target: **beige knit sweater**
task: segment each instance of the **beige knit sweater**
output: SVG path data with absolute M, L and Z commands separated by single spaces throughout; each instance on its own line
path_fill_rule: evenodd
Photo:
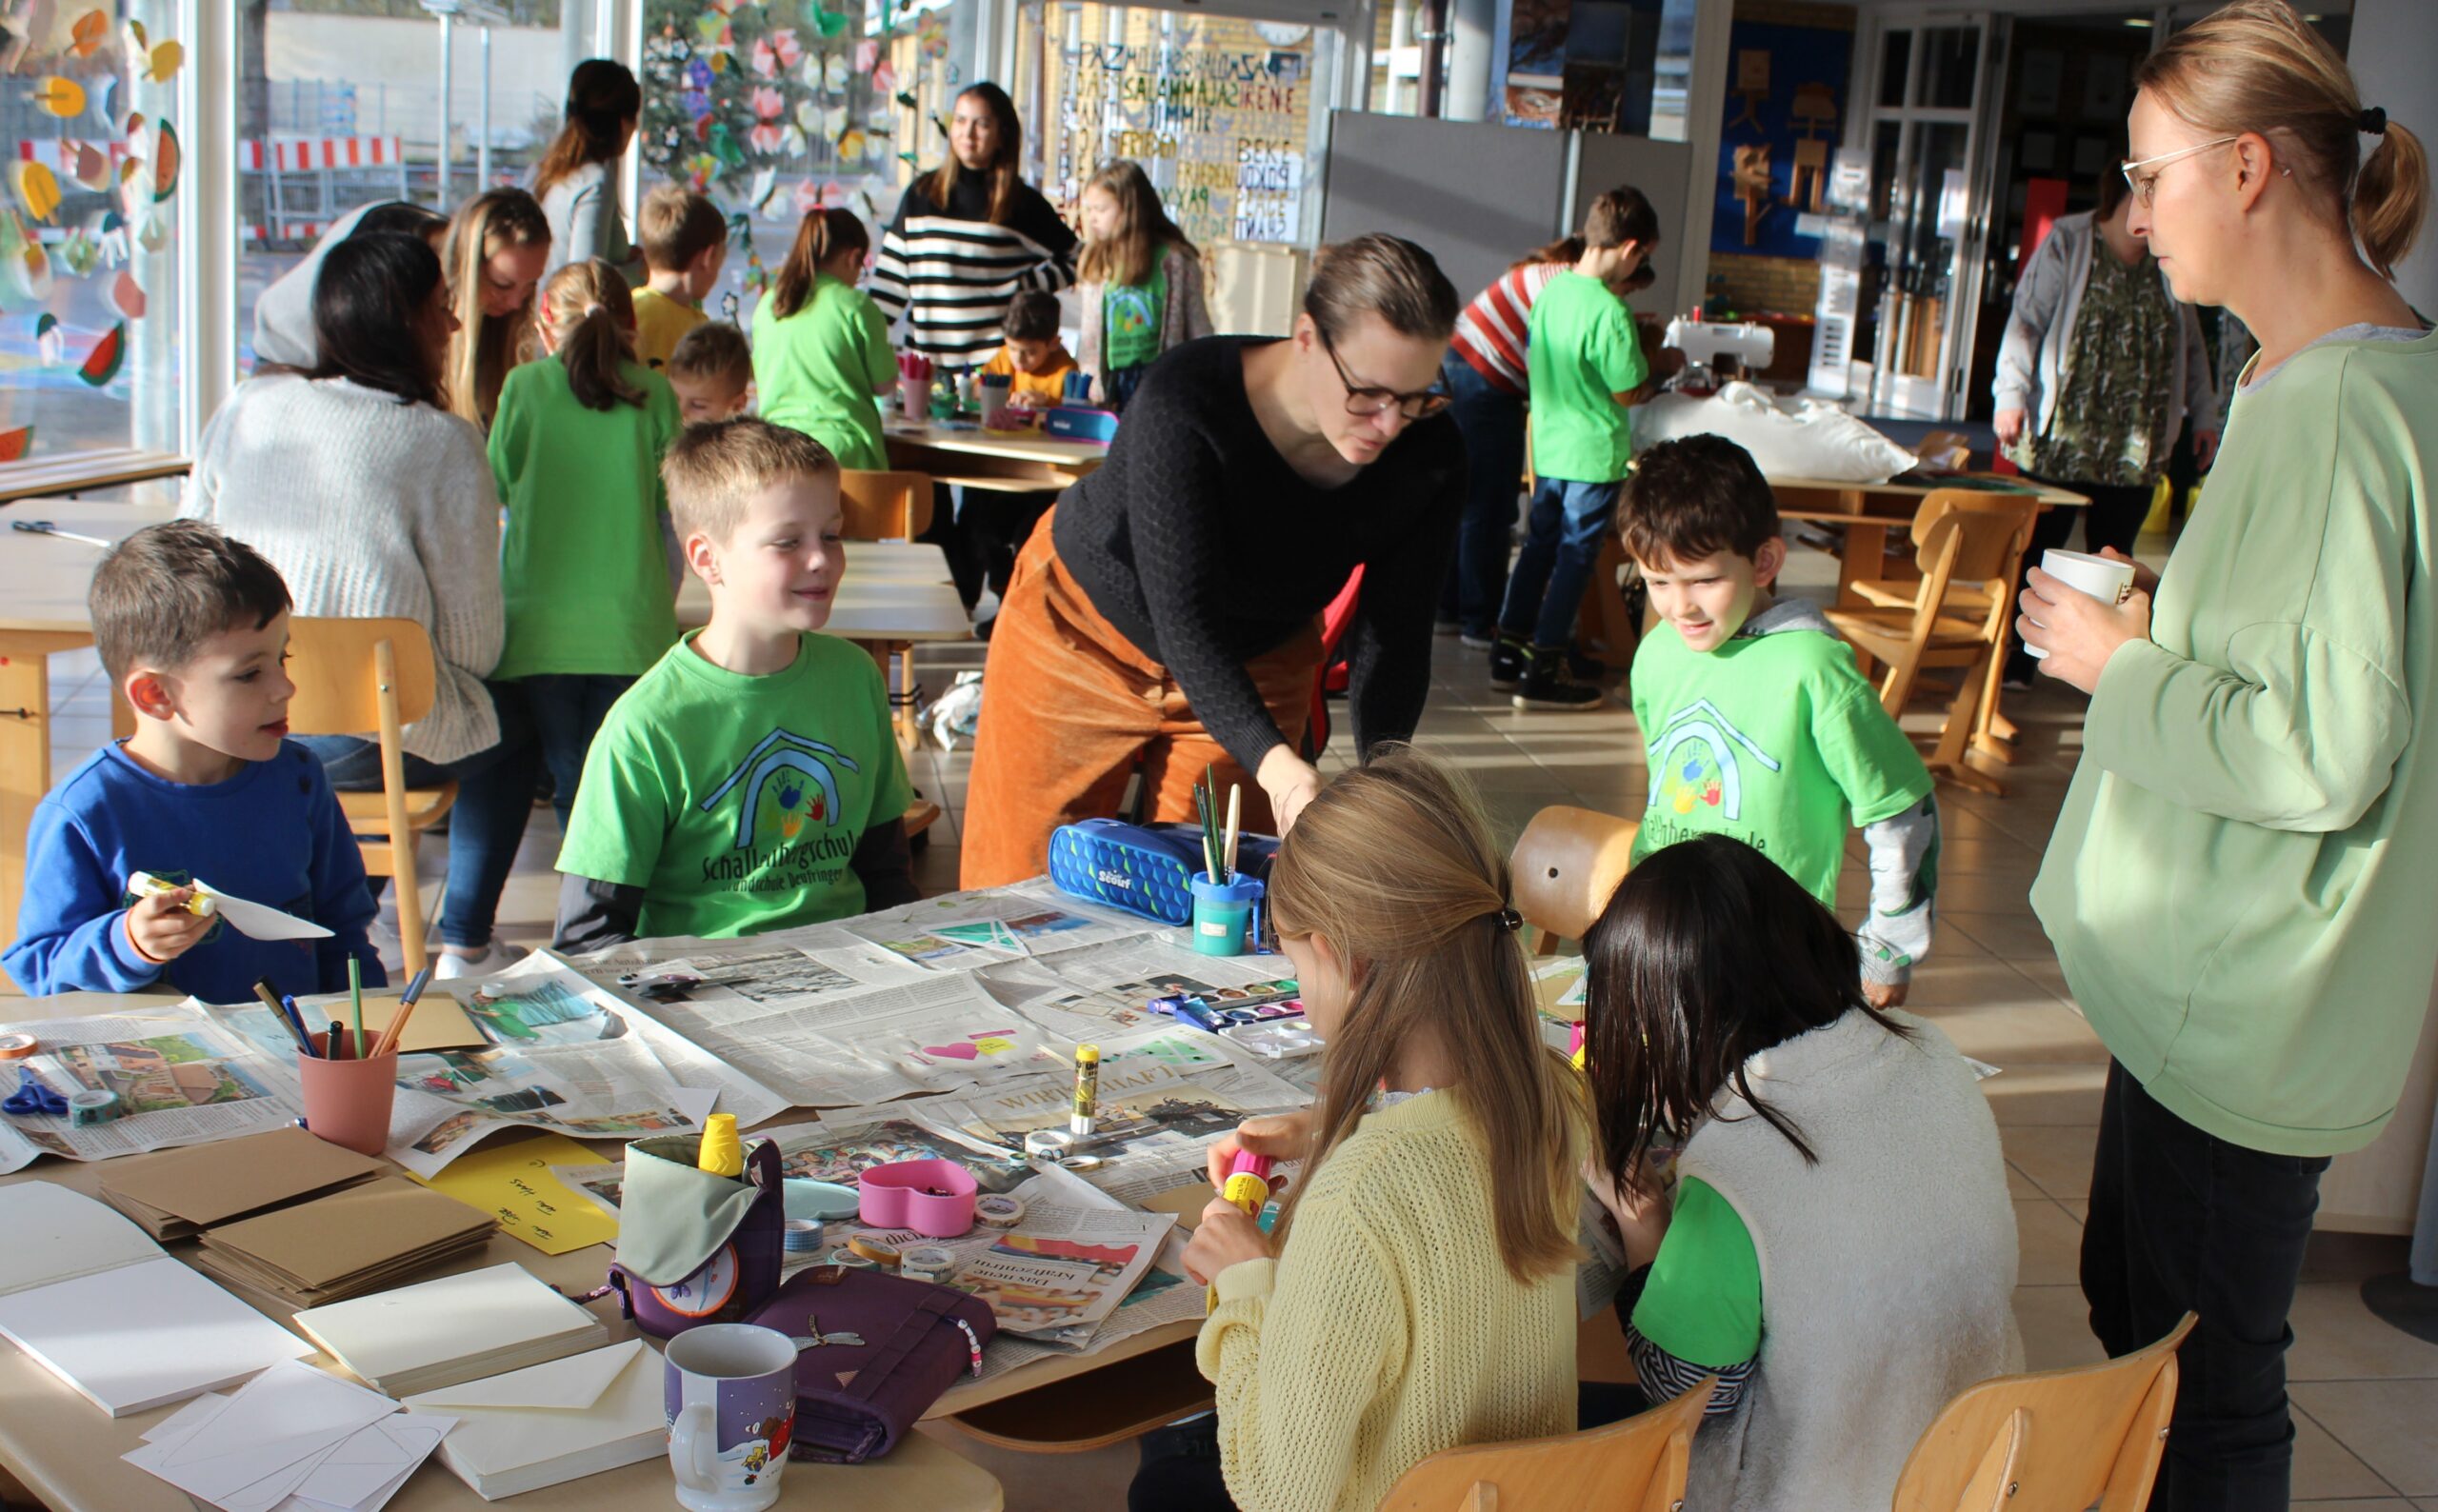
M 1231 1265 L 1215 1279 L 1219 1301 L 1198 1338 L 1197 1364 L 1215 1384 L 1223 1467 L 1228 1489 L 1243 1512 L 1369 1512 L 1406 1469 L 1430 1454 L 1455 1446 L 1570 1432 L 1576 1420 L 1574 1267 L 1519 1285 L 1503 1268 L 1490 1224 L 1491 1173 L 1479 1134 L 1449 1093 L 1429 1093 L 1366 1117 L 1324 1165 L 1301 1203 L 1283 1255 Z
M 439 764 L 488 749 L 499 740 L 494 706 L 482 683 L 499 659 L 504 638 L 499 504 L 482 436 L 470 423 L 428 405 L 411 404 L 347 380 L 268 374 L 244 382 L 206 426 L 181 514 L 206 521 L 259 550 L 285 576 L 298 616 L 407 618 L 422 624 L 431 638 L 438 672 L 434 707 L 404 731 L 407 751 Z

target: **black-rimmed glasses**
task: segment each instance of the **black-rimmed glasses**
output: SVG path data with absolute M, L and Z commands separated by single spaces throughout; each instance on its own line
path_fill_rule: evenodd
M 1447 409 L 1453 397 L 1436 386 L 1422 391 L 1403 393 L 1386 388 L 1358 384 L 1340 359 L 1327 332 L 1315 330 L 1347 391 L 1346 409 L 1351 415 L 1370 417 L 1394 408 L 1409 421 L 1426 418 Z

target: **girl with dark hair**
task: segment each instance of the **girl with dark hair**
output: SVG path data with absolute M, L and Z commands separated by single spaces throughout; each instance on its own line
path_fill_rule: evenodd
M 563 127 L 535 168 L 532 190 L 548 220 L 551 250 L 545 275 L 567 264 L 597 257 L 608 261 L 633 283 L 644 271 L 640 251 L 631 244 L 618 197 L 617 166 L 637 129 L 643 98 L 632 71 L 613 60 L 595 58 L 580 63 L 570 76 Z
M 1252 833 L 1282 833 L 1321 785 L 1301 746 L 1321 667 L 1320 615 L 1359 569 L 1365 576 L 1349 635 L 1352 711 L 1360 749 L 1411 737 L 1429 690 L 1430 611 L 1447 562 L 1464 486 L 1464 449 L 1436 382 L 1459 301 L 1429 253 L 1398 237 L 1370 235 L 1321 249 L 1292 334 L 1283 339 L 1210 337 L 1172 349 L 1147 373 L 1104 467 L 1067 491 L 1024 546 L 989 643 L 991 691 L 978 732 L 962 863 L 965 886 L 997 885 L 1042 873 L 1050 831 L 1064 822 L 1114 813 L 1132 770 L 1143 764 L 1155 820 L 1189 819 L 1191 782 L 1209 766 L 1226 781 L 1249 782 L 1243 825 Z
M 902 311 L 909 322 L 906 348 L 934 357 L 946 368 L 978 366 L 1002 345 L 1006 307 L 1016 294 L 1032 289 L 1054 291 L 1071 282 L 1075 234 L 1040 193 L 1018 177 L 1023 131 L 1012 102 L 997 85 L 982 81 L 959 93 L 949 126 L 950 156 L 908 189 L 883 235 L 871 276 L 870 297 L 892 324 Z
M 181 514 L 211 522 L 267 556 L 290 584 L 299 617 L 403 618 L 422 624 L 430 639 L 437 673 L 431 712 L 405 728 L 409 786 L 460 785 L 449 840 L 449 878 L 436 930 L 443 947 L 437 974 L 458 976 L 491 959 L 494 913 L 530 811 L 537 770 L 521 701 L 485 686 L 502 651 L 503 606 L 499 570 L 499 503 L 479 431 L 443 408 L 442 361 L 456 325 L 439 258 L 421 237 L 387 233 L 351 237 L 328 250 L 313 288 L 318 365 L 308 370 L 270 368 L 239 387 L 206 428 Z M 302 736 L 340 790 L 377 790 L 381 785 L 379 746 L 364 735 Z
M 834 207 L 808 211 L 785 261 L 751 316 L 754 380 L 761 416 L 810 435 L 830 450 L 844 469 L 887 470 L 879 396 L 895 392 L 899 380 L 885 316 L 856 285 L 869 248 L 869 233 L 853 211 Z
M 358 208 L 332 224 L 307 257 L 266 288 L 255 306 L 253 351 L 258 362 L 305 368 L 314 367 L 319 355 L 312 332 L 314 286 L 321 267 L 330 249 L 353 237 L 393 233 L 421 237 L 438 252 L 450 226 L 447 216 L 410 202 L 390 201 Z
M 539 330 L 547 356 L 510 372 L 489 441 L 490 460 L 509 518 L 502 556 L 506 615 L 506 642 L 494 677 L 525 693 L 565 830 L 589 748 L 610 706 L 675 640 L 676 551 L 658 464 L 683 425 L 669 382 L 637 361 L 631 298 L 622 276 L 604 260 L 595 259 L 561 268 L 541 290 Z
M 1920 1018 L 1872 1009 L 1861 997 L 1856 945 L 1839 920 L 1769 859 L 1740 841 L 1712 834 L 1658 850 L 1629 870 L 1584 942 L 1589 974 L 1584 1059 L 1601 1146 L 1590 1185 L 1616 1221 L 1631 1271 L 1618 1309 L 1645 1398 L 1656 1406 L 1712 1375 L 1719 1383 L 1695 1446 L 1686 1505 L 1760 1512 L 1885 1512 L 1914 1441 L 1957 1390 L 2022 1365 L 2012 1306 L 2019 1250 L 1996 1125 L 1971 1068 L 1941 1032 Z

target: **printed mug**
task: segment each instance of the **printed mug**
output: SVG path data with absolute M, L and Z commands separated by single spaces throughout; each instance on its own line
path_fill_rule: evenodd
M 664 1400 L 669 1429 L 669 1452 L 680 1505 L 693 1512 L 760 1512 L 778 1502 L 796 1404 L 794 1369 L 798 1351 L 786 1335 L 753 1324 L 727 1323 L 697 1326 L 669 1341 L 665 1350 Z

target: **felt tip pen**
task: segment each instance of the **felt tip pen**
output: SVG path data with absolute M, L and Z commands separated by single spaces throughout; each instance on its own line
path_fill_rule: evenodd
M 303 1051 L 310 1053 L 310 1042 L 297 1021 L 290 1017 L 288 1009 L 268 978 L 262 978 L 253 985 L 255 994 L 274 1015 L 282 1029 L 290 1034 Z
M 1076 1066 L 1073 1109 L 1070 1119 L 1070 1133 L 1079 1139 L 1090 1136 L 1095 1132 L 1097 1101 L 1097 1077 L 1101 1051 L 1096 1044 L 1084 1044 L 1077 1046 L 1075 1052 Z
M 332 1018 L 329 1024 L 327 1038 L 328 1053 L 325 1058 L 333 1060 L 348 1059 L 348 1054 L 343 1053 L 348 1047 L 345 1028 L 339 1020 Z
M 1272 1157 L 1239 1151 L 1235 1157 L 1221 1194 L 1224 1200 L 1236 1206 L 1249 1217 L 1258 1217 L 1269 1195 L 1268 1181 L 1273 1163 Z

